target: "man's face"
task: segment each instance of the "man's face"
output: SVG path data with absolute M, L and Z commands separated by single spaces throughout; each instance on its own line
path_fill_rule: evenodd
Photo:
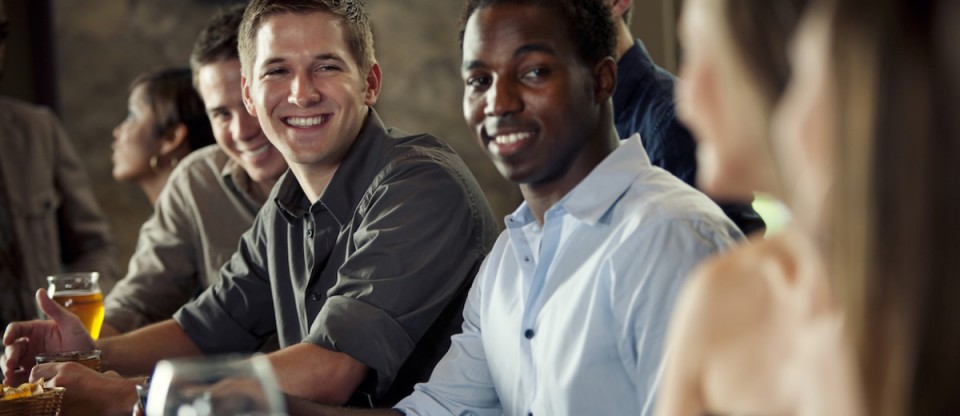
M 346 42 L 343 22 L 339 17 L 323 12 L 316 12 L 302 15 L 288 13 L 268 17 L 257 31 L 256 52 L 248 77 L 243 80 L 244 101 L 248 110 L 257 117 L 270 140 L 283 154 L 293 168 L 295 164 L 326 170 L 337 166 L 358 135 L 370 106 L 376 102 L 380 86 L 380 71 L 376 65 L 366 73 L 362 73 Z
M 487 152 L 502 175 L 514 182 L 526 184 L 549 183 L 561 178 L 581 152 L 597 125 L 600 108 L 594 92 L 593 71 L 580 63 L 571 41 L 562 28 L 565 22 L 551 10 L 533 6 L 500 5 L 479 9 L 469 18 L 464 31 L 462 76 L 465 83 L 463 103 L 464 116 L 476 139 Z
M 221 149 L 244 169 L 254 182 L 264 182 L 275 181 L 287 168 L 286 162 L 281 155 L 262 132 L 258 120 L 246 111 L 242 99 L 240 62 L 237 58 L 204 65 L 197 70 L 197 86 L 205 107 L 216 140 Z

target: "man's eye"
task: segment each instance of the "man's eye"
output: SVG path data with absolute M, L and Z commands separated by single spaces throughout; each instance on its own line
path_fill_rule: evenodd
M 321 65 L 317 67 L 317 70 L 322 72 L 333 71 L 339 71 L 340 69 L 338 66 L 334 65 Z
M 548 75 L 549 71 L 545 68 L 535 68 L 530 70 L 523 74 L 522 78 L 527 79 L 533 80 L 542 78 Z
M 286 73 L 286 70 L 283 68 L 270 68 L 265 71 L 263 75 L 266 76 L 271 76 L 280 75 Z
M 472 88 L 483 88 L 491 84 L 490 78 L 485 76 L 478 76 L 476 77 L 470 77 L 466 79 L 465 84 Z

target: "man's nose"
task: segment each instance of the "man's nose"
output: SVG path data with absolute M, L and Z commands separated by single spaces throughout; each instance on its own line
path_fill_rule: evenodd
M 292 80 L 289 102 L 300 107 L 306 107 L 319 101 L 321 96 L 318 90 L 314 84 L 312 76 L 309 74 L 299 74 Z
M 522 101 L 519 97 L 516 85 L 509 80 L 501 77 L 493 80 L 491 85 L 486 94 L 486 105 L 484 109 L 485 114 L 489 116 L 502 116 L 522 111 L 523 107 Z

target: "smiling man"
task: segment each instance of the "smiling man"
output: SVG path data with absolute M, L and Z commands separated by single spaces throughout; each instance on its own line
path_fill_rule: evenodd
M 147 373 L 159 359 L 191 355 L 254 351 L 275 332 L 283 348 L 269 355 L 283 392 L 315 401 L 343 405 L 356 393 L 367 393 L 373 404 L 391 404 L 412 390 L 413 383 L 424 380 L 449 345 L 449 336 L 459 330 L 466 293 L 496 234 L 492 215 L 474 178 L 455 152 L 435 136 L 409 134 L 386 128 L 371 106 L 378 100 L 382 74 L 375 60 L 369 21 L 360 2 L 351 0 L 253 0 L 246 8 L 239 36 L 244 104 L 290 167 L 240 242 L 238 251 L 221 271 L 221 280 L 175 314 L 173 319 L 94 344 L 75 320 L 38 292 L 38 301 L 54 320 L 13 324 L 3 337 L 8 354 L 3 370 L 8 380 L 22 367 L 29 368 L 36 352 L 101 348 L 104 367 L 126 374 Z M 38 365 L 33 376 L 45 371 Z
M 558 415 L 651 414 L 654 394 L 662 371 L 661 348 L 676 295 L 692 268 L 707 256 L 731 246 L 743 235 L 713 202 L 666 171 L 652 166 L 638 137 L 620 143 L 613 122 L 612 98 L 616 82 L 614 27 L 605 0 L 472 0 L 467 4 L 462 41 L 465 120 L 502 175 L 519 184 L 526 201 L 506 219 L 506 227 L 479 272 L 465 307 L 463 330 L 429 379 L 394 408 L 407 415 Z M 306 406 L 292 409 L 293 415 L 368 414 L 373 413 Z

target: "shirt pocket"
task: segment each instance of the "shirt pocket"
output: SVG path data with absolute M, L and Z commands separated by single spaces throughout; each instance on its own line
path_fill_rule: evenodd
M 60 243 L 58 235 L 57 218 L 57 212 L 61 202 L 60 196 L 54 189 L 47 189 L 28 196 L 21 207 L 28 240 L 21 249 L 34 253 L 36 263 L 42 268 L 42 273 L 54 273 L 60 268 Z

